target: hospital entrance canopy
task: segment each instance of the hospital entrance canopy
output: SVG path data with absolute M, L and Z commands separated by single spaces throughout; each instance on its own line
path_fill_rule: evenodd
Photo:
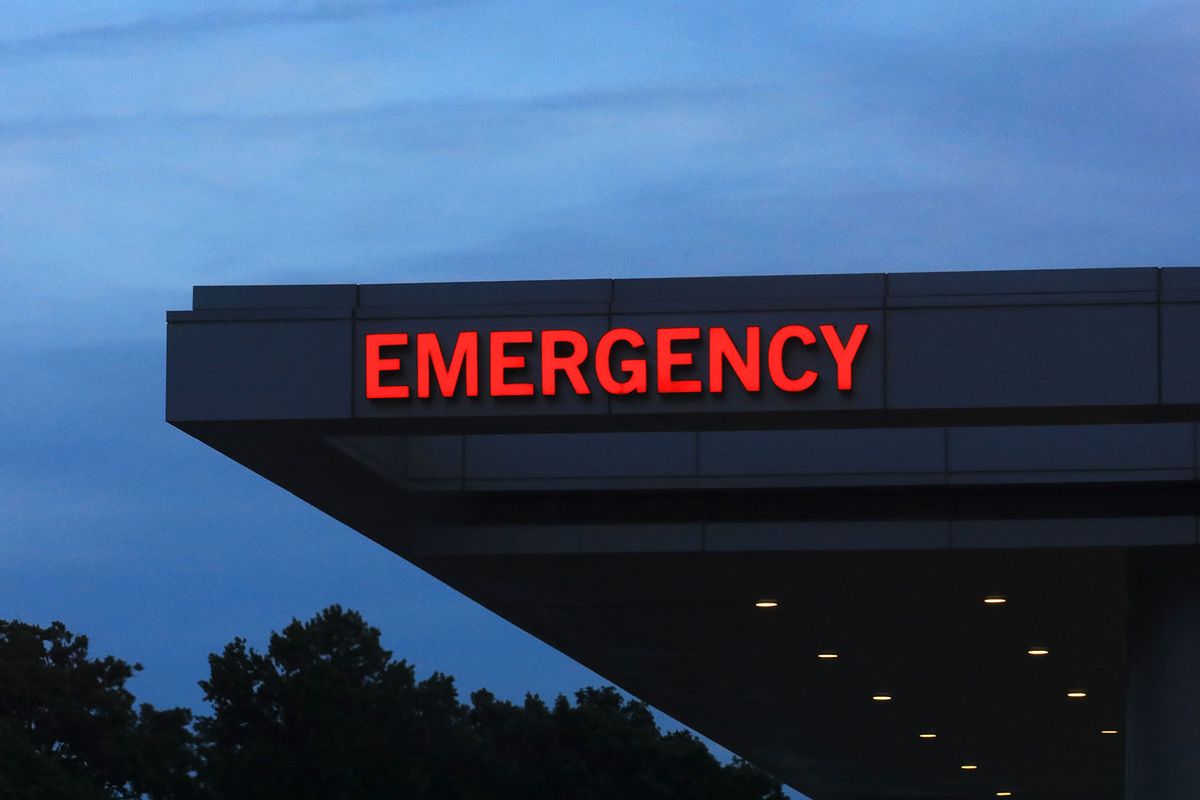
M 1126 269 L 431 284 L 195 287 L 192 310 L 168 313 L 167 418 L 171 423 L 372 539 L 623 687 L 819 800 L 890 798 L 1167 798 L 1200 796 L 1200 573 L 1197 486 L 1200 389 L 1200 269 Z

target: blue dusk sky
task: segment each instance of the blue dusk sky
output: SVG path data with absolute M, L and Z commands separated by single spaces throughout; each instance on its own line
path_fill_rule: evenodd
M 145 664 L 132 689 L 145 701 L 199 707 L 207 654 L 240 634 L 261 645 L 269 631 L 336 601 L 362 611 L 421 673 L 448 671 L 465 691 L 485 685 L 508 698 L 572 690 L 600 679 L 383 550 L 163 422 L 164 310 L 189 308 L 192 284 L 375 282 L 1200 264 L 1200 3 L 1141 1 L 714 2 L 306 1 L 63 0 L 6 3 L 0 27 L 0 618 L 63 622 L 91 636 L 95 650 Z

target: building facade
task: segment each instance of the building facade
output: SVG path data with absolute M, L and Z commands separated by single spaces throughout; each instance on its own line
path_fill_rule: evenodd
M 820 800 L 923 797 L 1200 798 L 1200 368 L 1200 269 L 1130 269 L 438 284 L 195 287 L 193 309 L 168 313 L 167 420 L 371 538 L 654 705 Z

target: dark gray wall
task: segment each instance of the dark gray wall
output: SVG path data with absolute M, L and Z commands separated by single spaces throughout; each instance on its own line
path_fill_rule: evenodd
M 415 420 L 466 419 L 534 418 L 563 430 L 686 427 L 900 426 L 932 420 L 1037 421 L 1055 413 L 1064 421 L 1192 418 L 1170 407 L 1200 404 L 1200 269 L 1129 269 L 869 275 L 342 286 L 196 287 L 193 312 L 170 312 L 167 417 L 174 421 L 254 419 L 370 418 Z M 451 336 L 461 330 L 575 328 L 595 339 L 609 327 L 628 326 L 650 335 L 656 327 L 681 324 L 726 327 L 836 324 L 842 332 L 860 321 L 872 326 L 856 362 L 854 393 L 839 392 L 833 385 L 833 359 L 822 345 L 790 356 L 798 369 L 811 366 L 823 374 L 813 391 L 792 395 L 768 385 L 756 396 L 735 384 L 724 395 L 580 397 L 566 391 L 557 397 L 369 401 L 364 397 L 362 337 L 370 331 L 434 331 Z M 641 418 L 637 423 L 594 419 L 627 414 Z
M 1134 269 L 488 283 L 195 288 L 194 310 L 168 313 L 168 419 L 339 518 L 398 549 L 567 548 L 752 549 L 1103 546 L 1191 544 L 1197 542 L 1200 392 L 1200 269 Z M 594 338 L 609 328 L 628 325 L 649 335 L 659 326 L 836 325 L 843 331 L 864 320 L 873 326 L 856 361 L 854 392 L 836 391 L 832 357 L 822 347 L 791 354 L 824 374 L 813 391 L 792 396 L 773 389 L 751 396 L 737 387 L 723 395 L 498 398 L 369 401 L 364 397 L 363 336 L 368 332 L 575 328 Z M 396 491 L 403 493 L 408 532 L 397 534 Z

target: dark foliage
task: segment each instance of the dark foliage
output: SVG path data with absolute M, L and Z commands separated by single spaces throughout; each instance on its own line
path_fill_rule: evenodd
M 521 706 L 497 700 L 484 689 L 471 694 L 470 722 L 485 746 L 476 768 L 486 789 L 478 797 L 547 800 L 570 798 L 581 800 L 708 800 L 782 798 L 778 783 L 741 760 L 722 766 L 698 739 L 685 732 L 662 734 L 644 703 L 626 700 L 613 688 L 588 688 L 576 692 L 574 705 L 561 695 L 550 709 L 538 697 L 529 695 Z
M 85 800 L 141 797 L 222 800 L 353 800 L 384 797 L 411 800 L 781 800 L 779 784 L 745 762 L 720 765 L 698 739 L 686 733 L 661 733 L 647 707 L 608 688 L 579 690 L 572 702 L 561 696 L 550 706 L 534 695 L 515 705 L 482 689 L 460 704 L 452 678 L 438 673 L 418 682 L 412 667 L 382 647 L 379 633 L 356 613 L 333 606 L 307 622 L 292 621 L 260 654 L 238 638 L 210 658 L 210 676 L 200 684 L 213 711 L 189 729 L 190 715 L 183 709 L 157 711 L 147 705 L 136 711 L 124 684 L 136 668 L 114 659 L 88 660 L 86 637 L 74 637 L 57 623 L 46 629 L 0 621 L 0 798 Z
M 213 796 L 292 800 L 343 800 L 379 797 L 452 798 L 471 796 L 464 791 L 461 761 L 474 744 L 450 678 L 438 674 L 418 683 L 413 668 L 381 647 L 378 630 L 367 625 L 358 614 L 332 607 L 305 624 L 295 621 L 280 634 L 272 635 L 266 654 L 258 654 L 238 638 L 210 660 L 211 677 L 200 683 L 215 712 L 196 723 L 204 764 L 202 779 Z
M 112 798 L 193 798 L 195 761 L 191 750 L 190 713 L 184 709 L 157 710 L 146 704 L 135 710 L 133 695 L 125 689 L 125 682 L 141 667 L 110 657 L 89 659 L 87 637 L 73 635 L 58 621 L 46 627 L 0 620 L 0 797 L 15 800 L 61 798 L 65 800 L 108 800 Z

